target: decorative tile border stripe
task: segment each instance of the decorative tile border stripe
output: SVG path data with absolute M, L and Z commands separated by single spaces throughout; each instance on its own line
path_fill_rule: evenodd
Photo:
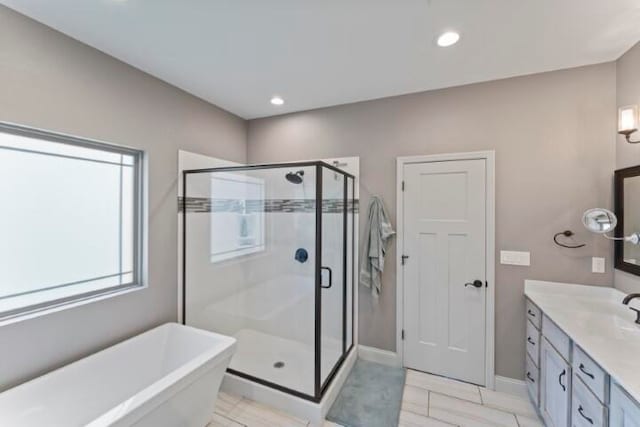
M 259 212 L 274 213 L 278 212 L 285 213 L 311 213 L 315 212 L 316 201 L 312 199 L 277 199 L 255 200 L 221 199 L 217 199 L 194 197 L 188 197 L 186 201 L 186 209 L 188 213 L 226 212 L 241 213 L 254 213 Z M 325 199 L 323 202 L 323 213 L 342 213 L 344 208 L 344 199 Z M 359 209 L 359 200 L 349 199 L 347 203 L 348 212 L 353 212 L 358 213 Z M 178 197 L 178 211 L 183 213 L 183 197 Z

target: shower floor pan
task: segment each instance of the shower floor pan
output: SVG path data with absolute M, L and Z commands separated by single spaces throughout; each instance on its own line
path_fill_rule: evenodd
M 250 375 L 294 390 L 313 395 L 313 379 L 315 370 L 313 346 L 307 343 L 286 339 L 250 329 L 242 329 L 234 335 L 237 340 L 236 352 L 229 367 L 235 371 Z M 357 349 L 353 347 L 325 392 L 320 402 L 304 399 L 228 372 L 223 381 L 222 390 L 229 393 L 240 395 L 287 412 L 300 418 L 311 421 L 311 426 L 316 427 L 322 426 L 327 414 L 357 359 Z M 322 373 L 324 378 L 339 355 L 341 342 L 324 339 L 325 347 L 322 353 Z M 274 365 L 280 362 L 285 364 L 279 368 Z
M 267 334 L 251 329 L 244 329 L 233 335 L 237 340 L 237 350 L 230 364 L 229 369 L 245 374 L 297 391 L 310 395 L 314 395 L 314 350 L 312 345 Z M 321 362 L 322 363 L 321 376 L 325 379 L 341 355 L 341 341 L 326 338 L 322 341 L 330 341 L 323 346 Z

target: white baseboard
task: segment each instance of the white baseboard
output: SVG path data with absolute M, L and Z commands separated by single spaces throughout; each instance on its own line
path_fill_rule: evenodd
M 358 355 L 360 359 L 377 363 L 389 366 L 397 367 L 401 367 L 402 363 L 397 353 L 392 351 L 384 350 L 378 348 L 361 345 L 358 345 Z
M 515 395 L 524 398 L 528 398 L 527 386 L 525 382 L 521 380 L 495 375 L 495 390 L 499 392 L 507 393 Z

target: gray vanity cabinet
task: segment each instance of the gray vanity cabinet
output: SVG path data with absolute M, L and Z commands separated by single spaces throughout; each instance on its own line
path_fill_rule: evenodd
M 640 403 L 628 395 L 588 353 L 588 349 L 581 348 L 539 308 L 527 299 L 526 313 L 527 317 L 525 379 L 531 399 L 537 408 L 547 427 L 640 427 Z
M 527 317 L 525 379 L 531 399 L 537 408 L 547 427 L 640 427 L 640 424 L 614 424 L 609 422 L 609 375 L 578 346 L 572 342 L 569 336 L 561 329 L 534 304 L 527 299 L 526 313 Z M 629 418 L 634 409 L 624 404 L 623 399 L 619 399 L 619 420 L 623 415 Z M 632 414 L 638 418 L 636 422 L 640 423 L 640 415 Z
M 611 388 L 610 409 L 610 427 L 640 427 L 640 404 L 628 396 L 619 386 L 614 384 Z
M 525 381 L 527 385 L 529 396 L 537 408 L 539 404 L 540 388 L 540 371 L 539 367 L 540 353 L 540 341 L 541 335 L 540 331 L 541 325 L 541 312 L 536 306 L 527 300 L 526 314 L 527 313 L 527 324 L 526 331 L 527 331 L 526 344 Z
M 569 426 L 570 419 L 571 389 L 571 366 L 553 346 L 549 342 L 546 338 L 541 339 L 540 362 L 540 370 L 541 386 L 540 393 L 540 410 L 547 427 L 565 427 Z

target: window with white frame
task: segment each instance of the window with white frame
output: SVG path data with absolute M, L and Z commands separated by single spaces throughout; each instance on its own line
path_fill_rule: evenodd
M 122 289 L 141 285 L 142 233 L 142 151 L 8 125 L 0 125 L 0 196 L 2 200 L 0 215 L 0 319 L 68 303 Z
M 210 242 L 211 252 L 210 261 L 214 263 L 264 251 L 265 247 L 265 186 L 264 179 L 236 173 L 225 173 L 220 172 L 211 174 L 211 190 L 212 206 L 210 218 Z

